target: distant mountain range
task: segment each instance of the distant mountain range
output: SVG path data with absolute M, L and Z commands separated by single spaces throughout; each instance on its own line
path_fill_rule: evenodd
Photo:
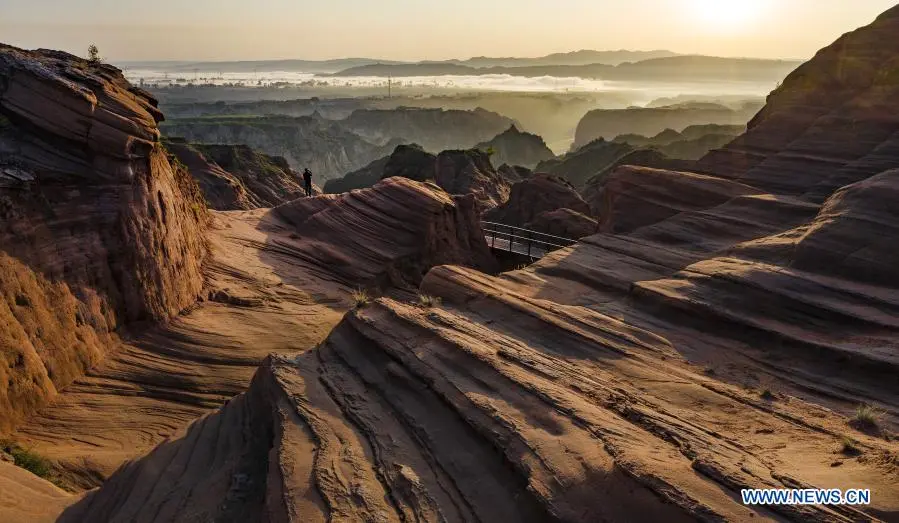
M 326 60 L 298 60 L 224 61 L 138 61 L 117 63 L 121 67 L 133 69 L 158 69 L 176 72 L 208 71 L 217 72 L 272 72 L 279 71 L 321 73 L 334 73 L 355 68 L 376 65 L 437 65 L 450 66 L 457 65 L 472 68 L 507 67 L 572 66 L 581 66 L 594 64 L 617 65 L 622 63 L 677 56 L 674 52 L 664 50 L 642 51 L 616 50 L 610 51 L 580 50 L 531 58 L 515 57 L 475 57 L 463 60 L 457 59 L 438 61 L 400 61 L 366 58 L 346 58 Z
M 470 76 L 503 74 L 528 77 L 550 76 L 557 77 L 574 77 L 624 81 L 644 81 L 653 80 L 676 81 L 710 81 L 714 80 L 774 82 L 780 80 L 800 65 L 800 61 L 716 57 L 692 55 L 679 55 L 611 65 L 599 63 L 581 65 L 549 65 L 473 67 L 459 63 L 443 62 L 429 62 L 410 64 L 388 64 L 382 63 L 357 66 L 332 74 L 343 77 L 370 76 L 378 77 L 441 76 L 453 75 Z

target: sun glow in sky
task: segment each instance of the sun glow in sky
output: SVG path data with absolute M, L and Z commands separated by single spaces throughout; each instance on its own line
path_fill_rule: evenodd
M 766 16 L 770 15 L 771 4 L 769 0 L 689 0 L 689 7 L 694 11 L 697 18 L 707 29 L 719 31 L 730 31 L 744 29 L 758 23 Z
M 706 55 L 806 59 L 844 33 L 867 24 L 899 0 L 377 0 L 153 0 L 0 0 L 0 41 L 25 48 L 48 47 L 83 54 L 92 41 L 109 60 L 248 60 L 252 59 L 365 57 L 407 60 L 462 58 L 473 56 L 535 56 L 582 49 L 666 50 Z

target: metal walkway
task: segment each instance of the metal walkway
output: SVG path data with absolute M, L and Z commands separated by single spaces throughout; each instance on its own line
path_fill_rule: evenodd
M 575 244 L 576 240 L 556 236 L 494 222 L 485 222 L 482 225 L 488 245 L 493 249 L 501 251 L 509 252 L 528 257 L 535 260 L 544 257 L 547 253 Z

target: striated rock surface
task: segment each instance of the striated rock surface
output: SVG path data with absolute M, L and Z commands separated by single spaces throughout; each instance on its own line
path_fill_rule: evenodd
M 161 115 L 152 96 L 129 85 L 116 67 L 96 66 L 65 53 L 49 51 L 28 52 L 0 44 L 0 272 L 0 432 L 4 432 L 106 356 L 117 343 L 114 333 L 129 322 L 163 320 L 193 304 L 200 293 L 206 245 L 203 235 L 208 217 L 199 190 L 187 171 L 171 165 L 158 140 Z
M 518 165 L 532 169 L 542 162 L 556 157 L 540 136 L 521 131 L 513 124 L 509 129 L 499 134 L 490 140 L 478 144 L 474 148 L 491 153 L 491 159 L 494 165 L 501 165 L 505 164 Z
M 548 174 L 538 173 L 527 179 L 512 185 L 510 197 L 507 202 L 500 206 L 491 210 L 485 214 L 485 219 L 518 227 L 523 227 L 534 220 L 543 213 L 563 209 L 568 209 L 577 213 L 589 215 L 590 209 L 588 205 L 568 182 L 562 178 Z
M 275 213 L 297 231 L 301 247 L 294 255 L 336 275 L 349 285 L 384 288 L 390 285 L 417 284 L 428 269 L 436 265 L 450 263 L 468 266 L 491 272 L 496 269 L 496 263 L 489 252 L 480 223 L 477 200 L 471 195 L 452 197 L 434 184 L 417 182 L 401 177 L 393 177 L 380 182 L 372 188 L 348 193 L 296 200 L 275 209 Z
M 738 196 L 763 193 L 757 189 L 728 180 L 690 173 L 634 166 L 622 166 L 606 178 L 594 201 L 596 215 L 600 217 L 600 227 L 603 232 L 620 233 L 629 232 L 644 226 L 653 224 L 687 211 L 705 209 L 728 202 Z
M 697 168 L 721 176 L 731 177 L 770 191 L 800 196 L 820 204 L 840 187 L 856 182 L 897 166 L 899 107 L 895 104 L 898 82 L 895 74 L 899 44 L 893 36 L 899 26 L 899 18 L 894 7 L 869 26 L 846 34 L 794 71 L 769 96 L 765 108 L 749 122 L 747 133 L 724 148 L 711 153 L 700 161 Z

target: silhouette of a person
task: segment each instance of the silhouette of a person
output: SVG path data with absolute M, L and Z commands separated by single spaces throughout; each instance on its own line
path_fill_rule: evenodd
M 305 192 L 307 197 L 312 196 L 312 174 L 310 170 L 306 168 L 303 173 L 303 177 L 305 185 Z

